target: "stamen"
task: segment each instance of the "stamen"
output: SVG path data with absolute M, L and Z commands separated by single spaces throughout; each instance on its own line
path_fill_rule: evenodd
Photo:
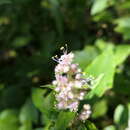
M 66 52 L 65 47 L 61 47 L 60 50 L 63 51 L 63 54 L 67 53 Z
M 57 55 L 53 56 L 58 60 L 59 59 Z
M 61 47 L 60 50 L 64 50 L 64 47 Z
M 65 44 L 65 47 L 62 47 L 59 49 L 63 51 L 63 54 L 67 54 L 68 48 L 67 44 Z
M 65 49 L 65 53 L 66 55 L 68 51 L 68 47 L 66 43 L 65 46 L 66 47 Z
M 59 63 L 58 57 L 53 56 L 52 59 L 57 62 Z

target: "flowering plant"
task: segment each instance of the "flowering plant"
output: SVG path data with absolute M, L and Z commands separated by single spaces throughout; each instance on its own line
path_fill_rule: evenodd
M 127 57 L 126 52 L 130 51 L 124 51 L 124 53 L 121 57 L 120 53 L 122 48 L 113 46 L 112 44 L 107 44 L 105 50 L 100 50 L 100 54 L 98 48 L 93 46 L 93 50 L 90 49 L 90 47 L 82 51 L 72 53 L 67 51 L 67 46 L 60 49 L 64 52 L 61 56 L 55 56 L 51 58 L 57 62 L 54 70 L 55 74 L 55 78 L 50 85 L 44 85 L 37 89 L 33 89 L 32 94 L 32 100 L 34 105 L 39 109 L 42 114 L 41 118 L 43 122 L 43 126 L 45 130 L 97 130 L 93 122 L 98 123 L 101 121 L 103 116 L 106 115 L 105 117 L 109 117 L 108 109 L 109 107 L 109 100 L 114 101 L 109 98 L 115 98 L 116 95 L 114 95 L 112 90 L 110 90 L 113 86 L 114 77 L 117 70 L 117 66 L 119 66 L 125 59 Z M 122 120 L 122 115 L 121 113 L 125 111 L 130 108 L 129 106 L 121 105 L 121 104 L 115 109 L 114 116 L 114 122 L 122 129 L 129 128 L 128 120 Z M 97 49 L 97 54 L 95 57 L 91 57 L 91 51 L 95 51 Z M 113 128 L 113 124 L 109 126 L 107 126 L 105 130 Z M 91 60 L 87 57 L 88 53 L 91 58 Z M 120 120 L 123 121 L 120 126 Z M 84 53 L 85 57 L 83 58 Z M 118 58 L 120 55 L 120 59 Z M 99 121 L 96 119 L 100 119 Z M 118 70 L 119 72 L 119 67 Z
M 73 63 L 74 55 L 72 52 L 68 53 L 67 52 L 67 46 L 66 44 L 66 48 L 62 47 L 61 50 L 63 50 L 63 54 L 59 59 L 57 55 L 54 57 L 51 58 L 58 63 L 56 67 L 55 68 L 55 77 L 57 79 L 53 81 L 53 85 L 55 85 L 55 89 L 56 95 L 55 95 L 57 103 L 56 106 L 58 109 L 63 110 L 69 109 L 71 111 L 77 112 L 81 100 L 83 100 L 85 95 L 87 94 L 87 90 L 91 87 L 93 79 L 92 77 L 85 78 L 85 74 L 80 69 L 78 64 Z M 85 104 L 84 103 L 82 112 L 78 115 L 79 120 L 86 121 L 84 120 L 88 119 L 91 113 L 91 109 L 89 104 Z

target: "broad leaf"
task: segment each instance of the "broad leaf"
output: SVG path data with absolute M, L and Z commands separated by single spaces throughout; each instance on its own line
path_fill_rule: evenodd
M 108 0 L 95 0 L 92 6 L 91 10 L 91 14 L 94 15 L 102 11 L 107 8 L 109 4 L 108 5 Z
M 91 63 L 92 61 L 93 60 L 94 60 L 99 53 L 97 48 L 93 46 L 86 46 L 84 50 L 80 51 L 76 51 L 75 53 L 75 57 L 74 61 L 79 64 L 82 69 L 85 69 L 87 65 Z
M 130 32 L 130 23 L 129 25 L 130 21 L 130 18 L 128 17 L 123 17 L 121 18 L 120 18 L 116 20 L 115 21 L 115 22 L 117 25 L 115 29 L 115 31 L 119 32 L 119 33 L 123 34 L 124 39 L 130 39 L 130 34 L 129 36 Z
M 44 97 L 43 97 L 46 92 L 45 88 L 44 90 L 39 88 L 40 89 L 33 89 L 32 92 L 32 99 L 35 106 L 42 112 L 45 110 L 43 110 L 44 108 L 44 104 L 43 100 L 44 102 Z
M 20 126 L 19 130 L 32 130 L 32 126 L 31 122 L 27 122 L 25 123 L 21 126 Z
M 19 124 L 17 111 L 13 110 L 4 110 L 4 111 L 0 113 L 0 130 L 18 130 Z
M 35 106 L 42 112 L 47 114 L 48 112 L 52 111 L 52 110 L 54 107 L 54 96 L 53 92 L 52 92 L 48 94 L 47 95 L 47 91 L 45 89 L 41 89 L 39 88 L 37 89 L 33 89 L 32 94 L 32 99 Z
M 115 50 L 115 55 L 114 62 L 115 60 L 115 65 L 118 65 L 124 62 L 124 61 L 130 54 L 130 45 L 120 45 L 116 47 Z
M 53 92 L 49 93 L 44 89 L 40 89 L 40 88 L 38 89 L 34 89 L 32 92 L 32 98 L 34 105 L 42 112 L 41 119 L 42 117 L 42 121 L 45 125 L 49 125 L 47 124 L 49 123 L 57 117 L 57 113 L 54 108 L 55 99 L 54 96 Z
M 106 127 L 102 130 L 116 130 L 116 127 L 114 125 L 111 125 Z
M 119 104 L 115 110 L 114 117 L 114 122 L 121 128 L 125 128 L 127 126 L 128 120 L 128 108 L 125 106 L 120 104 L 120 106 Z
M 27 100 L 26 102 L 21 109 L 19 117 L 21 123 L 26 124 L 28 122 L 32 122 L 30 123 L 35 122 L 36 123 L 38 119 L 38 112 L 32 103 L 31 100 Z
M 106 114 L 107 110 L 107 101 L 103 99 L 103 100 L 96 102 L 93 107 L 92 117 L 95 118 L 97 118 Z M 101 111 L 100 108 L 103 108 Z
M 60 112 L 60 113 L 57 120 L 56 119 L 55 129 L 53 130 L 66 130 L 66 129 L 74 118 L 75 117 L 75 113 L 71 112 L 62 112 L 64 111 Z
M 97 77 L 102 74 L 103 74 L 103 77 L 100 83 L 92 90 L 90 94 L 87 95 L 87 98 L 92 98 L 94 95 L 99 97 L 103 95 L 105 92 L 107 90 L 111 88 L 112 88 L 113 84 L 113 81 L 115 69 L 114 61 L 113 46 L 110 45 L 104 52 L 100 55 L 85 69 L 85 73 L 89 75 L 91 75 L 95 77 Z

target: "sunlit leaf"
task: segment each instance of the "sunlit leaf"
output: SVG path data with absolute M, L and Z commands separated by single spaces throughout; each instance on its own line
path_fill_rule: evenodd
M 86 74 L 91 75 L 95 77 L 97 77 L 102 74 L 103 74 L 103 77 L 100 83 L 100 84 L 97 85 L 93 91 L 91 91 L 91 95 L 90 97 L 94 96 L 95 95 L 99 97 L 103 95 L 105 91 L 111 88 L 112 88 L 113 84 L 113 81 L 115 70 L 114 60 L 113 47 L 111 46 L 109 47 L 100 55 L 85 69 Z M 89 95 L 88 96 L 89 98 Z
M 115 65 L 119 65 L 124 62 L 124 61 L 130 54 L 130 45 L 119 45 L 117 46 L 116 46 L 115 51 L 115 55 L 114 62 L 115 60 Z
M 128 110 L 126 106 L 120 104 L 120 106 L 119 104 L 115 110 L 114 117 L 114 122 L 119 125 L 119 126 L 123 128 L 127 126 L 128 120 Z
M 130 34 L 129 36 L 130 32 L 130 23 L 129 25 L 130 21 L 130 18 L 128 17 L 121 17 L 123 18 L 116 19 L 115 22 L 117 25 L 115 28 L 115 32 L 116 31 L 122 34 L 123 34 L 124 39 L 130 39 Z
M 87 65 L 91 63 L 94 58 L 96 58 L 96 57 L 99 53 L 96 47 L 92 46 L 87 46 L 83 49 L 85 50 L 80 51 L 76 51 L 75 53 L 75 57 L 74 61 L 79 64 L 82 69 L 84 70 L 87 66 Z
M 116 130 L 116 127 L 114 125 L 111 125 L 106 127 L 102 130 Z
M 95 0 L 92 6 L 91 10 L 91 14 L 94 15 L 102 11 L 108 7 L 108 0 Z

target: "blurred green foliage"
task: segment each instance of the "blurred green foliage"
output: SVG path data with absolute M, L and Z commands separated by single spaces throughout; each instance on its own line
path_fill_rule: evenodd
M 73 113 L 56 111 L 54 107 L 54 96 L 51 90 L 54 87 L 49 85 L 42 86 L 46 84 L 50 84 L 54 76 L 54 72 L 53 72 L 55 63 L 51 59 L 52 56 L 59 52 L 59 48 L 67 42 L 69 49 L 75 52 L 75 62 L 79 63 L 84 72 L 97 77 L 97 81 L 95 86 L 91 92 L 86 97 L 85 102 L 88 102 L 92 105 L 93 113 L 90 120 L 77 126 L 77 130 L 94 130 L 98 129 L 109 130 L 123 130 L 127 128 L 130 129 L 128 125 L 128 121 L 130 122 L 130 57 L 129 59 L 130 51 L 130 1 L 128 0 L 102 0 L 0 0 L 0 81 L 0 130 L 63 130 L 63 128 L 68 130 L 69 123 L 75 116 Z

